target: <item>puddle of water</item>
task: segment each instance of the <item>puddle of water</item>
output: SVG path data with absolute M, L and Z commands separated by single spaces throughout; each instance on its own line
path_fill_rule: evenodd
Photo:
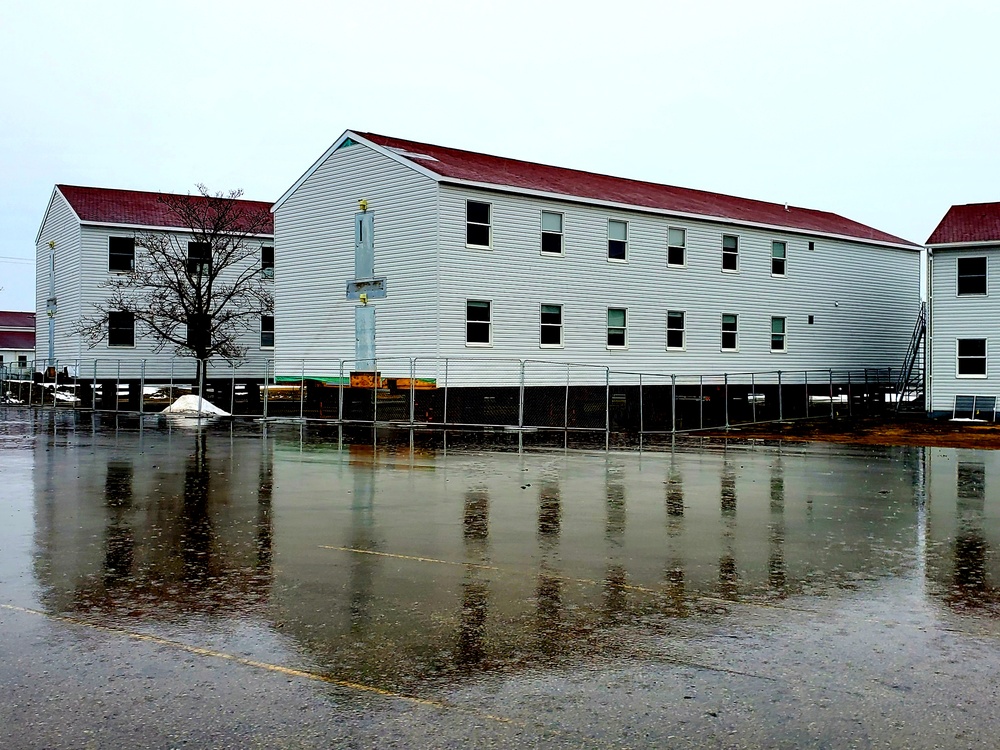
M 686 449 L 655 453 L 416 451 L 339 445 L 326 430 L 241 424 L 189 425 L 12 410 L 0 425 L 0 460 L 6 497 L 2 509 L 0 584 L 4 602 L 235 648 L 256 658 L 295 659 L 342 678 L 398 690 L 425 681 L 629 656 L 650 635 L 683 636 L 686 622 L 734 615 L 743 604 L 804 608 L 871 590 L 885 616 L 902 616 L 916 605 L 939 613 L 958 612 L 993 627 L 1000 528 L 994 483 L 1000 483 L 1000 454 L 942 449 L 817 446 Z

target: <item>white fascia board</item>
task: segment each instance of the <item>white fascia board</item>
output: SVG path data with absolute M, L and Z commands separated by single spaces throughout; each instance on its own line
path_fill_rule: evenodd
M 132 231 L 161 232 L 169 232 L 190 235 L 196 233 L 189 227 L 176 227 L 157 225 L 137 225 L 114 222 L 80 221 L 81 226 L 114 228 Z M 265 233 L 247 234 L 248 237 L 261 238 L 273 238 L 273 234 Z
M 495 192 L 521 194 L 561 201 L 593 205 L 623 210 L 739 226 L 756 228 L 808 236 L 813 236 L 895 248 L 913 251 L 921 251 L 923 247 L 916 245 L 904 244 L 780 225 L 773 225 L 704 214 L 697 214 L 603 200 L 599 199 L 496 184 L 464 180 L 436 175 L 437 179 L 444 184 L 488 190 Z
M 41 239 L 41 234 L 47 220 L 57 194 L 66 204 L 75 218 L 80 221 L 79 217 L 72 205 L 59 190 L 58 186 L 54 186 L 49 202 L 45 211 L 36 236 L 35 242 L 36 248 Z
M 380 146 L 350 130 L 346 130 L 293 184 L 270 208 L 273 214 L 341 145 L 348 138 L 373 150 L 433 180 L 438 181 L 442 179 L 440 175 L 429 170 L 399 154 L 387 148 Z
M 984 241 L 977 241 L 953 243 L 943 243 L 928 245 L 927 249 L 932 252 L 936 250 L 981 248 L 986 249 L 997 248 L 1000 244 L 1000 240 L 986 240 Z

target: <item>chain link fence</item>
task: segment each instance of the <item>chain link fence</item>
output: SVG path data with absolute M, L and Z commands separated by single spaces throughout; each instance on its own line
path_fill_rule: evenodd
M 325 420 L 339 424 L 428 429 L 503 431 L 525 435 L 560 435 L 567 444 L 569 435 L 591 435 L 591 440 L 646 439 L 710 429 L 723 429 L 764 422 L 889 414 L 895 406 L 895 386 L 892 368 L 760 372 L 689 375 L 626 372 L 598 366 L 528 359 L 421 358 L 349 359 L 275 359 L 257 367 L 209 361 L 203 369 L 203 387 L 199 389 L 197 361 L 176 358 L 166 370 L 152 371 L 143 360 L 35 361 L 26 368 L 0 368 L 0 395 L 5 403 L 22 403 L 43 407 L 143 414 L 159 412 L 182 395 L 197 394 L 234 416 L 274 419 Z

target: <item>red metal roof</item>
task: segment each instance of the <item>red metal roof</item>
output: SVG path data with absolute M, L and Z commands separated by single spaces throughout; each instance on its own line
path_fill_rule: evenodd
M 377 145 L 404 152 L 400 155 L 443 178 L 565 195 L 674 212 L 727 219 L 739 222 L 777 226 L 797 230 L 917 247 L 914 243 L 832 213 L 708 192 L 610 176 L 488 155 L 368 133 L 351 131 Z
M 143 226 L 178 227 L 178 218 L 160 198 L 167 195 L 174 197 L 186 197 L 193 201 L 205 201 L 203 196 L 180 196 L 166 193 L 61 185 L 57 187 L 83 222 L 93 222 Z M 273 234 L 273 218 L 270 214 L 271 203 L 241 199 L 241 203 L 250 211 L 265 211 L 268 215 L 266 233 Z
M 0 331 L 0 349 L 30 351 L 35 349 L 35 332 Z
M 25 328 L 35 330 L 35 312 L 0 311 L 0 329 L 15 328 Z
M 955 205 L 950 208 L 927 241 L 928 245 L 983 242 L 1000 242 L 1000 203 L 981 203 L 975 204 Z

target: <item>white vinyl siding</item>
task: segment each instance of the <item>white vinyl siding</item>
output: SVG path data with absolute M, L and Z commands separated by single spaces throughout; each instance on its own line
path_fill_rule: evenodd
M 1000 329 L 1000 296 L 996 295 L 994 270 L 1000 259 L 1000 244 L 953 249 L 932 248 L 929 267 L 927 365 L 929 374 L 927 398 L 928 410 L 936 414 L 952 414 L 956 395 L 979 395 L 1000 396 L 1000 385 L 996 375 L 1000 370 L 1000 348 L 992 334 Z M 959 294 L 959 271 L 961 265 L 963 274 L 980 275 L 985 270 L 985 276 L 970 288 L 978 293 Z M 959 351 L 959 341 L 985 340 L 985 356 L 974 356 L 970 343 L 962 355 Z M 972 372 L 977 367 L 983 374 Z M 976 261 L 985 257 L 986 263 Z M 983 281 L 986 286 L 984 295 L 982 288 Z
M 536 305 L 557 301 L 563 305 L 563 349 L 546 351 L 545 359 L 655 373 L 695 374 L 720 372 L 736 366 L 729 352 L 720 360 L 720 311 L 739 312 L 739 371 L 772 371 L 776 365 L 770 348 L 770 323 L 775 299 L 769 259 L 775 232 L 742 227 L 739 233 L 740 273 L 720 280 L 720 251 L 723 235 L 735 235 L 732 226 L 691 220 L 685 223 L 686 266 L 683 285 L 665 271 L 664 253 L 668 227 L 676 224 L 667 217 L 636 212 L 619 214 L 628 225 L 629 264 L 607 263 L 608 213 L 603 207 L 445 185 L 441 187 L 441 255 L 439 289 L 461 293 L 457 301 L 448 293 L 441 302 L 441 356 L 468 356 L 464 335 L 465 299 L 492 299 L 494 321 L 503 321 L 502 333 L 495 330 L 491 355 L 498 358 L 530 358 L 538 354 L 538 317 L 525 313 L 525 303 Z M 797 330 L 793 349 L 782 355 L 781 370 L 896 367 L 905 356 L 919 303 L 919 251 L 832 240 L 817 244 L 806 273 L 788 276 L 781 282 L 781 315 L 790 321 L 816 316 L 816 324 Z M 477 196 L 493 206 L 494 252 L 473 254 L 465 249 L 465 203 Z M 539 252 L 540 212 L 562 213 L 566 252 L 554 273 L 552 259 Z M 606 309 L 628 308 L 628 350 L 609 355 L 606 342 Z M 685 350 L 667 352 L 665 346 L 665 306 L 685 313 Z M 789 233 L 784 239 L 790 252 L 807 250 L 807 239 Z M 861 278 L 842 262 L 848 256 L 870 271 Z
M 446 324 L 450 340 L 465 352 L 465 298 L 484 298 L 471 288 L 465 270 L 479 266 L 468 258 L 495 259 L 493 254 L 473 252 L 466 248 L 466 205 L 464 196 L 457 205 L 445 240 L 439 242 L 437 185 L 427 177 L 360 143 L 331 153 L 275 211 L 275 368 L 279 375 L 301 373 L 303 357 L 314 375 L 339 375 L 339 360 L 355 357 L 355 301 L 346 300 L 345 284 L 354 277 L 354 218 L 360 198 L 366 198 L 374 223 L 374 274 L 386 277 L 387 297 L 369 302 L 376 309 L 376 354 L 380 371 L 386 376 L 405 376 L 409 371 L 408 357 L 433 357 Z M 429 361 L 420 377 L 440 376 Z M 445 275 L 437 257 L 446 257 L 450 275 Z M 447 299 L 447 322 L 441 309 L 442 299 Z M 471 200 L 483 200 L 482 194 L 468 195 Z

